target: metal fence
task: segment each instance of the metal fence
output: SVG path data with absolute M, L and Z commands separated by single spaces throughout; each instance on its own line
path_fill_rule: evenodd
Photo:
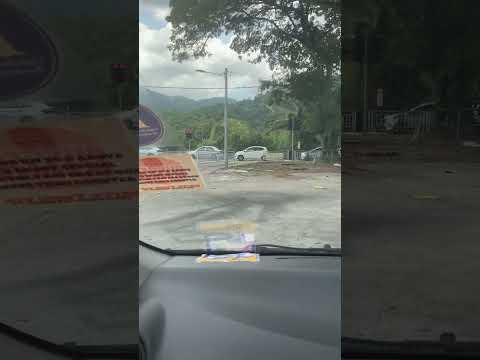
M 385 111 L 373 111 L 369 112 L 366 126 L 367 130 L 382 131 L 386 130 L 386 120 L 388 116 L 392 120 L 393 130 L 404 132 L 412 132 L 418 124 L 423 124 L 424 127 L 431 128 L 433 121 L 433 113 L 429 111 L 403 112 L 393 111 Z
M 302 159 L 302 153 L 307 153 L 309 150 L 294 150 L 293 155 L 293 160 L 297 161 L 298 160 L 303 160 L 330 163 L 341 162 L 341 156 L 337 148 L 331 148 L 333 149 L 328 149 L 311 153 L 304 159 Z M 292 160 L 291 150 L 285 150 L 281 153 L 276 153 L 282 155 L 282 158 L 275 160 Z
M 357 113 L 355 112 L 347 112 L 343 113 L 343 131 L 352 132 L 356 131 L 357 127 Z
M 399 132 L 411 132 L 415 129 L 416 125 L 422 123 L 427 128 L 431 128 L 433 125 L 433 112 L 429 111 L 424 111 L 406 112 L 387 110 L 377 110 L 373 111 L 369 111 L 365 124 L 362 119 L 361 127 L 359 129 L 359 113 L 355 112 L 345 112 L 343 115 L 343 129 L 347 132 L 354 132 L 363 130 L 368 131 L 387 131 L 386 122 L 389 116 L 393 125 L 393 130 Z

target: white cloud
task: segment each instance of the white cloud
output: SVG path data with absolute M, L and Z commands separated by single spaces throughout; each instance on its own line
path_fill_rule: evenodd
M 170 14 L 170 10 L 172 10 L 168 7 L 159 7 L 154 9 L 154 17 L 160 20 L 165 20 L 166 17 Z
M 167 86 L 196 87 L 223 87 L 223 77 L 195 72 L 196 69 L 202 69 L 213 72 L 222 72 L 226 66 L 233 72 L 230 81 L 230 87 L 241 86 L 258 85 L 260 79 L 271 79 L 272 72 L 266 63 L 253 64 L 240 60 L 235 52 L 229 48 L 229 44 L 219 39 L 212 39 L 208 44 L 208 49 L 212 56 L 197 60 L 192 60 L 181 63 L 175 62 L 171 59 L 171 55 L 167 47 L 171 31 L 171 23 L 159 29 L 153 29 L 140 21 L 139 29 L 140 84 Z M 218 96 L 223 96 L 223 90 L 153 89 L 168 95 L 181 95 L 196 99 Z M 245 89 L 237 90 L 231 89 L 229 96 L 237 99 L 255 96 L 257 89 Z M 161 16 L 165 13 L 162 7 L 157 7 L 155 12 Z
M 168 7 L 169 5 L 170 0 L 140 0 L 139 4 L 141 8 L 142 7 L 146 6 L 155 7 Z

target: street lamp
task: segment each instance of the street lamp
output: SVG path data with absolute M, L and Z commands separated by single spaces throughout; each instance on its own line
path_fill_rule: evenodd
M 368 46 L 369 48 L 368 42 L 370 34 L 371 29 L 369 23 L 365 21 L 357 23 L 358 29 L 357 35 L 360 36 L 363 41 L 363 52 L 362 61 L 363 73 L 362 77 L 363 87 L 362 92 L 363 102 L 362 127 L 362 131 L 364 132 L 368 131 L 368 69 L 368 65 L 369 61 L 368 56 Z
M 198 69 L 196 70 L 197 72 L 211 74 L 220 76 L 224 75 L 225 87 L 224 85 L 225 90 L 224 101 L 224 155 L 225 167 L 227 170 L 228 166 L 228 147 L 227 138 L 228 130 L 227 113 L 228 91 L 228 75 L 229 71 L 226 67 L 223 73 L 221 73 L 209 72 L 209 71 Z

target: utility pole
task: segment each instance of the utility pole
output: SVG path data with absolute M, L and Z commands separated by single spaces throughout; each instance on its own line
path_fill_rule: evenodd
M 123 109 L 122 88 L 120 84 L 118 85 L 117 86 L 117 90 L 118 102 L 120 110 L 121 112 Z
M 220 73 L 211 72 L 199 69 L 195 70 L 198 72 L 211 74 L 219 76 L 219 75 L 224 76 L 225 85 L 224 86 L 225 91 L 224 104 L 224 154 L 225 168 L 228 168 L 228 143 L 227 139 L 228 131 L 227 106 L 228 106 L 228 78 L 229 72 L 228 68 L 225 68 L 224 72 Z
M 363 68 L 363 122 L 362 120 L 363 126 L 363 130 L 365 133 L 368 129 L 368 31 L 365 25 L 363 30 L 364 44 Z
M 291 123 L 291 156 L 291 160 L 295 160 L 294 153 L 294 131 L 295 125 L 294 121 L 294 116 L 291 116 L 290 125 Z
M 225 85 L 225 89 L 224 110 L 224 153 L 225 169 L 229 168 L 228 167 L 228 145 L 227 141 L 228 129 L 227 112 L 228 94 L 228 70 L 226 67 L 224 73 Z
M 114 63 L 116 64 L 111 64 L 110 68 L 111 78 L 116 91 L 117 101 L 121 112 L 123 109 L 123 95 L 122 97 L 123 86 L 128 80 L 128 76 L 129 66 L 126 64 L 120 63 Z

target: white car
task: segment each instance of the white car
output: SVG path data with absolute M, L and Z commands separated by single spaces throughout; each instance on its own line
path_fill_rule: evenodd
M 139 154 L 145 156 L 151 156 L 158 155 L 160 152 L 158 148 L 159 147 L 151 146 L 144 146 L 146 147 L 141 147 L 139 150 Z
M 223 151 L 214 146 L 202 146 L 193 151 L 189 151 L 189 153 L 193 158 L 198 159 L 207 159 L 218 160 L 221 156 Z
M 305 160 L 307 161 L 317 159 L 321 157 L 323 151 L 323 147 L 320 146 L 308 151 L 304 152 L 301 153 L 301 160 Z
M 46 113 L 51 107 L 43 103 L 36 102 L 28 104 L 15 104 L 5 105 L 0 107 L 0 114 L 3 118 L 26 119 L 40 119 L 44 117 Z
M 386 115 L 384 117 L 384 126 L 387 131 L 392 131 L 399 122 L 402 116 L 407 116 L 412 113 L 414 113 L 417 111 L 424 111 L 427 109 L 431 109 L 431 107 L 437 104 L 437 101 L 433 101 L 424 103 L 418 105 L 411 109 L 405 112 L 397 113 Z
M 260 146 L 252 146 L 240 151 L 236 152 L 234 156 L 234 158 L 240 161 L 247 160 L 260 160 L 265 161 L 267 158 L 268 153 L 268 149 L 266 147 Z

